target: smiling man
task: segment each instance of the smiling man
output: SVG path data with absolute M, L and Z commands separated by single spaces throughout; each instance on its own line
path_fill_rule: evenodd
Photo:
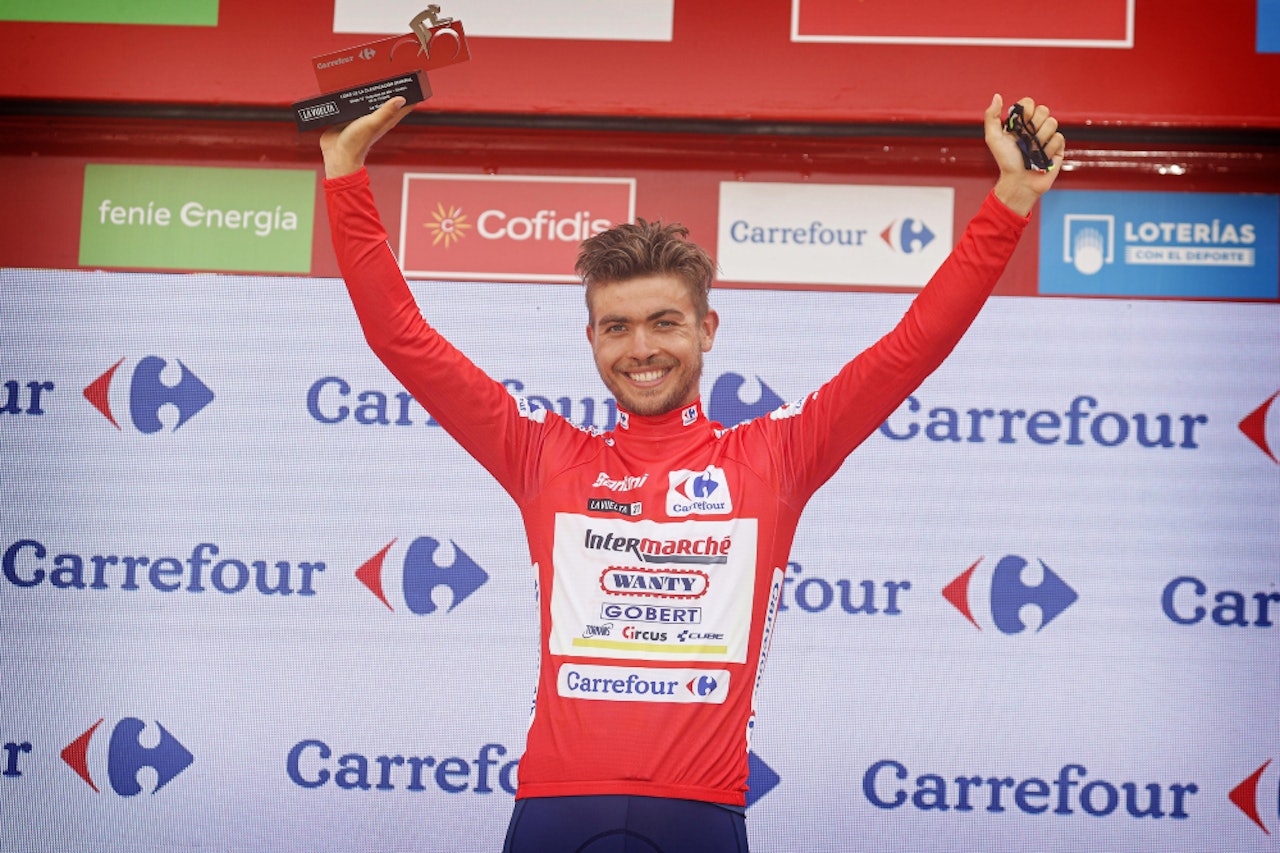
M 812 394 L 746 424 L 727 429 L 705 417 L 699 393 L 703 354 L 712 350 L 719 320 L 707 303 L 715 262 L 678 226 L 640 221 L 615 227 L 583 242 L 576 269 L 586 285 L 587 335 L 600 376 L 619 404 L 618 426 L 611 433 L 579 429 L 560 417 L 516 398 L 457 351 L 424 321 L 391 253 L 371 195 L 363 162 L 374 143 L 406 114 L 401 98 L 322 138 L 329 215 L 337 257 L 367 340 L 389 369 L 454 438 L 489 471 L 520 506 L 538 586 L 541 636 L 535 707 L 519 769 L 517 798 L 504 849 L 515 852 L 746 851 L 745 804 L 750 733 L 794 532 L 805 504 L 846 458 L 949 354 L 976 316 L 1006 265 L 1037 201 L 1056 179 L 1066 144 L 1048 110 L 1026 98 L 1019 102 L 1053 166 L 1045 172 L 1027 169 L 1015 138 L 1003 129 L 1003 101 L 997 94 L 985 112 L 985 138 L 1000 172 L 997 183 L 949 256 L 897 326 Z

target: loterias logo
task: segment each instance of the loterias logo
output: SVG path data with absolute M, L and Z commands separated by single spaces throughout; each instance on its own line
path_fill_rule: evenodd
M 1046 199 L 1041 211 L 1039 283 L 1040 293 L 1063 295 L 1153 296 L 1181 298 L 1274 299 L 1278 296 L 1277 279 L 1278 259 L 1276 242 L 1265 238 L 1280 226 L 1280 195 L 1090 191 L 1065 190 Z
M 1238 425 L 1240 431 L 1274 462 L 1280 465 L 1280 460 L 1276 455 L 1268 438 L 1268 433 L 1276 434 L 1278 428 L 1273 425 L 1270 431 L 1267 425 L 1274 407 L 1280 417 L 1280 408 L 1275 407 L 1275 403 L 1280 394 L 1280 390 L 1268 398 L 1259 406 L 1243 418 Z
M 114 725 L 105 749 L 106 781 L 118 796 L 135 796 L 144 790 L 138 779 L 138 772 L 147 767 L 154 771 L 156 783 L 150 793 L 154 794 L 194 763 L 194 756 L 179 740 L 157 721 L 158 739 L 153 735 L 143 737 L 148 724 L 136 717 L 125 717 Z M 102 780 L 101 768 L 96 774 L 90 771 L 90 747 L 104 720 L 100 719 L 62 749 L 62 760 L 96 792 L 102 792 L 95 779 Z M 157 741 L 155 746 L 143 746 L 143 740 Z
M 392 613 L 398 610 L 389 598 L 387 581 L 398 579 L 399 603 L 413 615 L 431 615 L 440 609 L 436 602 L 437 590 L 448 589 L 449 599 L 445 613 L 450 613 L 488 581 L 489 575 L 455 543 L 450 541 L 454 559 L 446 565 L 441 565 L 440 540 L 427 536 L 416 537 L 403 551 L 394 550 L 397 540 L 393 540 L 356 570 L 356 576 Z
M 988 581 L 988 597 L 990 619 L 995 628 L 1006 635 L 1020 634 L 1029 627 L 1022 619 L 1021 613 L 1028 605 L 1036 607 L 1040 612 L 1040 619 L 1035 631 L 1040 631 L 1078 600 L 1078 593 L 1042 560 L 1036 560 L 1041 576 L 1038 583 L 1028 582 L 1024 575 L 1036 571 L 1026 559 L 1017 555 L 1006 555 L 998 561 Z M 982 626 L 975 617 L 970 605 L 981 585 L 974 582 L 975 573 L 983 560 L 980 558 L 943 588 L 942 595 L 975 627 L 982 631 Z
M 172 363 L 158 356 L 148 355 L 137 361 L 127 379 L 116 376 L 126 359 L 122 358 L 83 389 L 83 395 L 114 427 L 123 431 L 117 415 L 127 419 L 139 433 L 152 434 L 164 431 L 167 426 L 160 414 L 169 406 L 178 414 L 170 430 L 175 431 L 210 404 L 216 398 L 212 390 L 180 360 L 174 359 Z M 172 382 L 165 381 L 165 376 L 175 376 Z
M 1266 813 L 1268 821 L 1274 821 L 1274 825 L 1280 826 L 1280 796 L 1276 792 L 1274 780 L 1269 793 L 1260 797 L 1260 784 L 1272 761 L 1268 759 L 1229 792 L 1229 800 L 1266 834 L 1272 834 L 1262 816 Z
M 441 174 L 405 174 L 399 256 L 405 276 L 423 278 L 577 282 L 573 269 L 579 243 L 616 224 L 634 219 L 635 179 Z

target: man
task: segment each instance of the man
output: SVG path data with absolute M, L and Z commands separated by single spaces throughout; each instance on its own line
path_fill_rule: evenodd
M 946 357 L 969 326 L 1003 270 L 1034 205 L 1058 175 L 1065 144 L 1049 111 L 1026 98 L 1019 102 L 1055 168 L 1027 170 L 1016 141 L 1002 126 L 1003 99 L 997 94 L 985 113 L 985 137 L 1001 176 L 954 250 L 896 328 L 846 366 L 819 391 L 749 423 L 728 430 L 707 420 L 698 397 L 703 355 L 714 343 L 719 317 L 706 303 L 715 263 L 677 227 L 641 222 L 611 229 L 584 242 L 576 269 L 586 283 L 589 341 L 599 373 L 619 405 L 617 430 L 588 432 L 510 395 L 424 322 L 386 242 L 362 167 L 372 145 L 407 113 L 398 97 L 370 115 L 322 136 L 329 215 L 339 264 L 370 346 L 426 410 L 499 481 L 521 508 L 540 594 L 541 648 L 534 706 L 506 851 L 746 851 L 744 813 L 750 730 L 794 531 L 806 501 L 843 461 Z

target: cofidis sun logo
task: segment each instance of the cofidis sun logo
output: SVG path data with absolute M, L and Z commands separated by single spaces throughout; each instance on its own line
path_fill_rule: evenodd
M 988 579 L 975 579 L 984 558 L 980 558 L 943 588 L 943 596 L 971 623 L 981 631 L 983 627 L 970 604 L 975 601 L 987 603 L 990 622 L 999 631 L 1007 635 L 1020 634 L 1028 628 L 1021 615 L 1023 608 L 1031 604 L 1040 611 L 1040 621 L 1036 631 L 1041 631 L 1078 600 L 1078 593 L 1041 559 L 1033 566 L 1022 556 L 1010 554 L 1003 557 L 997 562 Z M 1027 577 L 1036 573 L 1040 575 L 1038 582 L 1033 582 Z
M 441 609 L 436 600 L 445 595 L 439 590 L 447 590 L 448 602 L 443 612 L 450 613 L 489 581 L 489 574 L 453 541 L 448 542 L 454 558 L 446 565 L 441 565 L 448 555 L 441 551 L 441 541 L 428 536 L 421 536 L 412 540 L 407 547 L 399 546 L 394 539 L 356 570 L 356 576 L 391 612 L 397 612 L 397 605 L 415 615 L 431 615 Z
M 441 245 L 445 249 L 449 249 L 453 244 L 462 240 L 473 226 L 468 220 L 467 215 L 458 207 L 450 205 L 447 209 L 442 201 L 431 214 L 431 218 L 422 224 L 432 235 L 431 246 Z
M 104 781 L 100 764 L 105 763 L 105 778 L 112 791 L 120 796 L 135 796 L 144 790 L 138 779 L 138 772 L 147 767 L 154 771 L 156 783 L 150 793 L 155 794 L 195 762 L 194 755 L 158 721 L 154 724 L 160 733 L 155 746 L 143 746 L 143 740 L 156 740 L 155 736 L 146 736 L 147 723 L 135 717 L 125 717 L 114 725 L 105 744 L 105 762 L 99 761 L 102 749 L 96 745 L 102 740 L 100 730 L 105 719 L 100 719 L 62 749 L 60 758 L 97 793 L 101 793 L 99 782 Z
M 142 434 L 154 434 L 165 430 L 166 425 L 161 416 L 161 411 L 170 406 L 178 415 L 171 430 L 175 431 L 210 404 L 215 397 L 213 391 L 179 359 L 172 362 L 158 356 L 149 355 L 140 359 L 122 375 L 120 370 L 127 360 L 123 357 L 84 388 L 83 395 L 114 427 L 123 431 L 120 420 L 124 419 Z M 168 376 L 173 376 L 175 381 L 165 381 Z

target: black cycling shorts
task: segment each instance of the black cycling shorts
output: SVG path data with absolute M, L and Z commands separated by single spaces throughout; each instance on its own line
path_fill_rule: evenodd
M 595 795 L 527 798 L 516 800 L 503 851 L 507 853 L 748 853 L 744 808 L 689 800 L 625 795 Z

